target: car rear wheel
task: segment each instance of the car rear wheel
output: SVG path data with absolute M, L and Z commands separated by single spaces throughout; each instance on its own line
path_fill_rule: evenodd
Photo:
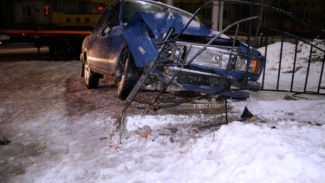
M 93 89 L 98 87 L 99 82 L 99 78 L 100 78 L 99 74 L 96 73 L 91 70 L 87 61 L 86 59 L 83 66 L 84 77 L 86 85 L 88 89 Z
M 115 71 L 117 82 L 117 93 L 119 98 L 123 100 L 127 98 L 129 94 L 132 90 L 142 73 L 142 70 L 136 67 L 134 63 L 133 57 L 128 48 L 129 47 L 125 47 L 122 51 L 120 55 L 118 60 L 118 64 L 116 68 L 116 73 Z

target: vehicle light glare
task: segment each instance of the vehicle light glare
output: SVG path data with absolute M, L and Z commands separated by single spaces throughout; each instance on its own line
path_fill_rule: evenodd
M 260 66 L 260 62 L 257 60 L 252 60 L 251 65 L 252 63 L 252 71 L 251 72 L 255 74 L 259 74 L 258 73 Z
M 104 6 L 99 6 L 97 9 L 100 11 L 102 11 L 104 8 Z
M 162 68 L 164 69 L 164 73 L 167 74 L 170 72 L 169 68 L 165 66 Z
M 260 66 L 260 61 L 255 59 L 252 59 L 248 67 L 248 72 L 255 74 L 258 74 Z M 246 72 L 244 71 L 246 71 L 247 63 L 247 59 L 243 58 L 238 57 L 240 58 L 237 59 L 236 66 L 236 71 Z

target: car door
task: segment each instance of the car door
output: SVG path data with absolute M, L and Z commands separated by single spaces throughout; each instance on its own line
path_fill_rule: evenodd
M 120 22 L 120 2 L 116 2 L 109 7 L 105 8 L 100 16 L 92 34 L 89 39 L 89 42 L 87 59 L 92 69 L 97 72 L 104 74 L 112 74 L 115 70 L 115 62 L 118 55 L 123 46 L 124 41 L 122 36 L 123 26 Z

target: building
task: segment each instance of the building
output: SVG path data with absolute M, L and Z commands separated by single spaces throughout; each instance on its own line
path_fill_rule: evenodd
M 263 17 L 263 21 L 261 25 L 260 32 L 263 32 L 267 27 L 271 27 L 299 35 L 310 37 L 314 37 L 323 34 L 318 30 L 325 29 L 325 1 L 321 0 L 264 0 L 265 5 L 269 7 L 275 7 L 273 8 L 264 8 L 262 13 Z M 259 5 L 262 2 L 259 0 L 245 0 L 254 4 L 246 5 L 235 2 L 226 2 L 222 5 L 221 13 L 219 16 L 222 20 L 217 19 L 218 23 L 222 22 L 221 28 L 219 25 L 216 29 L 219 30 L 236 21 L 246 17 L 260 15 L 261 9 Z M 165 0 L 164 3 L 172 1 L 175 6 L 193 13 L 198 8 L 206 2 L 202 0 Z M 209 25 L 213 27 L 213 6 L 211 5 L 203 9 L 198 16 L 204 24 Z M 249 24 L 242 24 L 239 31 L 243 34 L 248 31 Z M 289 13 L 289 16 L 284 13 L 278 12 L 276 11 L 281 9 Z M 252 27 L 252 31 L 256 30 L 257 24 L 253 22 Z M 299 19 L 290 18 L 290 14 L 298 18 Z
M 320 28 L 325 29 L 325 1 L 321 0 L 287 0 L 289 4 L 289 8 L 288 9 L 293 15 L 297 17 L 316 28 Z M 310 31 L 310 26 L 309 26 L 305 24 L 293 24 L 287 21 L 286 23 L 285 21 L 285 26 L 290 30 L 295 30 L 300 32 L 304 34 L 309 34 L 311 30 Z

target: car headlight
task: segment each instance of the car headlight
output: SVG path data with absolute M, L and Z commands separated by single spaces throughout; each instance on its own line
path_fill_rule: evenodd
M 230 49 L 226 49 L 215 47 L 207 47 L 199 56 L 195 57 L 198 52 L 204 47 L 201 45 L 187 44 L 189 45 L 181 44 L 170 44 L 165 51 L 161 55 L 164 59 L 186 64 L 192 61 L 191 64 L 207 67 L 217 68 L 225 70 L 231 68 L 235 68 L 235 71 L 240 72 L 246 72 L 247 64 L 247 57 L 238 56 L 237 49 L 232 53 Z M 248 72 L 252 74 L 258 74 L 260 67 L 260 60 L 252 58 L 248 66 Z
M 193 60 L 192 64 L 194 64 L 209 67 L 214 67 L 222 69 L 226 69 L 229 62 L 230 55 L 223 50 L 223 49 L 212 47 L 208 47 L 207 49 L 203 51 L 200 55 Z M 203 47 L 199 46 L 196 46 L 194 45 L 190 47 L 188 55 L 186 60 L 189 61 L 193 58 L 198 51 Z
M 247 58 L 239 57 L 238 57 L 236 62 L 235 69 L 237 71 L 242 72 L 246 72 L 247 66 L 247 60 L 248 62 Z M 248 72 L 254 74 L 258 74 L 260 67 L 260 61 L 256 59 L 251 59 L 251 61 L 248 66 Z

